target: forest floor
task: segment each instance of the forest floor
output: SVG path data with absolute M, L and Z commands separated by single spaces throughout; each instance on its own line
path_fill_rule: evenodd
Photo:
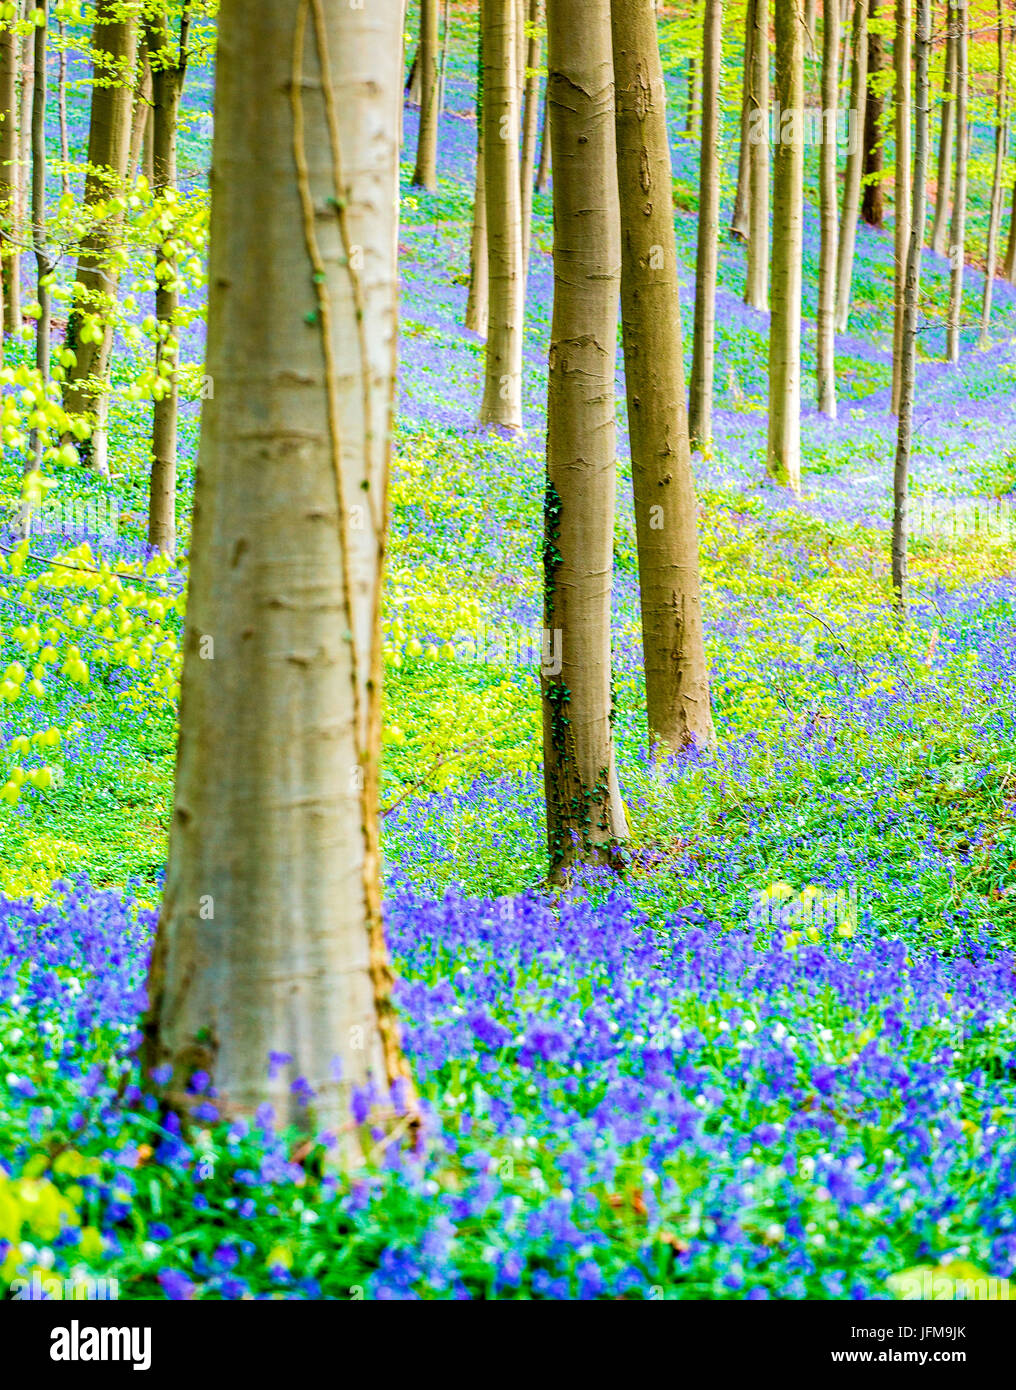
M 163 869 L 172 779 L 179 572 L 150 572 L 163 638 L 142 675 L 108 665 L 85 688 L 70 677 L 0 718 L 0 750 L 30 729 L 61 728 L 60 779 L 0 809 L 0 1276 L 85 1270 L 118 1278 L 125 1298 L 370 1297 L 886 1298 L 904 1293 L 916 1269 L 951 1278 L 1016 1275 L 1016 533 L 1011 524 L 914 538 L 912 620 L 904 633 L 891 620 L 888 529 L 896 423 L 887 409 L 891 360 L 892 230 L 860 229 L 851 332 L 838 341 L 839 420 L 818 417 L 805 381 L 803 498 L 764 481 L 767 318 L 742 306 L 743 249 L 724 242 L 720 267 L 716 436 L 711 458 L 698 458 L 706 629 L 720 747 L 653 770 L 645 757 L 633 512 L 619 377 L 621 483 L 615 541 L 616 737 L 633 841 L 621 880 L 591 874 L 563 896 L 545 893 L 537 679 L 546 363 L 552 290 L 549 198 L 537 196 L 526 340 L 526 437 L 518 442 L 476 430 L 484 345 L 464 329 L 475 137 L 466 47 L 458 44 L 441 131 L 440 190 L 429 196 L 403 182 L 402 368 L 387 627 L 386 819 L 387 920 L 407 1044 L 430 1118 L 425 1158 L 390 1159 L 348 1185 L 296 1163 L 267 1115 L 250 1127 L 213 1122 L 193 1143 L 155 1125 L 129 1062 Z M 926 254 L 913 485 L 915 499 L 1007 499 L 1016 489 L 1016 288 L 997 283 L 991 348 L 975 348 L 983 276 L 968 269 L 961 365 L 941 364 L 948 267 Z M 111 488 L 60 476 L 60 487 L 118 499 L 120 533 L 88 552 L 141 576 L 145 414 L 125 397 L 116 410 Z M 674 124 L 675 189 L 689 351 L 697 147 Z M 0 663 L 23 659 L 24 598 L 0 585 Z M 818 226 L 806 218 L 804 357 L 812 361 Z M 181 520 L 192 484 L 196 404 L 185 423 Z M 91 621 L 104 596 L 80 584 L 69 595 Z M 974 179 L 973 241 L 983 236 L 984 191 Z M 55 582 L 50 562 L 29 561 L 23 577 Z M 67 557 L 66 543 L 41 537 L 37 553 Z M 406 159 L 414 148 L 415 114 L 406 110 Z

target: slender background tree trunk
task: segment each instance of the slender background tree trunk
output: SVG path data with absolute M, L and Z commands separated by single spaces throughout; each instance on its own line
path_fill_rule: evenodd
M 746 305 L 764 311 L 768 306 L 769 223 L 770 219 L 769 197 L 770 123 L 769 76 L 769 33 L 768 0 L 749 0 L 750 12 L 752 69 L 750 96 L 749 135 L 750 145 L 749 186 L 749 222 L 745 298 Z
M 913 34 L 912 0 L 896 0 L 896 33 L 894 45 L 895 90 L 894 261 L 894 312 L 893 375 L 891 405 L 892 413 L 898 415 L 902 377 L 902 351 L 905 298 L 906 265 L 909 243 L 912 194 L 911 189 L 911 54 Z
M 153 430 L 148 539 L 151 547 L 166 555 L 176 555 L 176 493 L 178 393 L 178 343 L 175 320 L 179 306 L 176 257 L 160 249 L 157 270 L 156 317 L 161 338 L 156 352 L 156 371 L 162 383 L 153 407 Z M 151 23 L 147 33 L 152 75 L 153 190 L 160 199 L 177 188 L 177 140 L 180 107 L 185 83 L 190 17 L 189 0 L 184 0 L 179 37 L 174 50 L 164 12 Z
M 864 114 L 864 159 L 863 174 L 865 179 L 862 201 L 862 217 L 868 225 L 881 228 L 884 218 L 884 195 L 881 177 L 883 166 L 883 133 L 884 99 L 878 79 L 884 68 L 884 44 L 882 36 L 875 28 L 868 27 L 868 80 Z M 879 17 L 879 0 L 870 0 L 870 18 L 877 21 Z
M 795 137 L 785 129 L 774 154 L 773 205 L 772 304 L 769 353 L 769 417 L 767 468 L 773 479 L 799 493 L 800 489 L 800 418 L 801 372 L 800 347 L 802 282 L 804 131 L 799 128 Z M 781 111 L 802 113 L 804 103 L 803 62 L 804 29 L 797 0 L 775 6 L 775 96 Z
M 837 413 L 835 377 L 835 305 L 838 228 L 837 183 L 837 150 L 838 66 L 840 35 L 840 16 L 837 2 L 826 0 L 823 19 L 822 82 L 822 104 L 824 116 L 823 141 L 820 154 L 820 245 L 817 323 L 817 403 L 819 412 L 834 420 Z
M 940 122 L 940 133 L 935 210 L 932 234 L 932 249 L 939 255 L 947 255 L 948 245 L 952 158 L 955 141 L 956 47 L 951 0 L 947 0 L 946 8 L 947 22 L 947 42 Z
M 954 364 L 959 361 L 965 257 L 966 211 L 970 135 L 968 121 L 969 72 L 968 67 L 969 10 L 966 4 L 954 5 L 953 12 L 957 67 L 955 183 L 949 253 L 951 266 L 950 293 L 947 320 L 947 343 L 946 360 Z
M 540 0 L 528 0 L 528 15 L 529 35 L 526 46 L 526 75 L 524 91 L 524 113 L 520 181 L 521 195 L 523 280 L 527 279 L 530 256 L 534 186 L 536 171 L 536 150 L 541 102 L 540 82 L 541 44 L 538 28 L 540 13 Z
M 485 156 L 483 64 L 483 24 L 478 22 L 476 115 L 477 123 L 477 148 L 474 189 L 474 200 L 470 255 L 470 278 L 465 317 L 465 327 L 483 337 L 487 336 L 489 305 L 488 256 L 485 181 Z
M 17 78 L 20 46 L 12 20 L 0 24 L 0 148 L 0 255 L 2 259 L 2 327 L 4 333 L 12 333 L 20 325 L 20 296 L 15 293 L 19 281 L 16 220 L 18 177 L 18 137 Z M 0 341 L 0 364 L 2 364 L 2 341 Z
M 122 236 L 122 216 L 112 214 L 93 229 L 82 244 L 77 267 L 75 306 L 67 327 L 67 346 L 76 353 L 76 364 L 68 370 L 63 403 L 69 413 L 93 416 L 94 426 L 92 439 L 79 446 L 83 459 L 101 474 L 107 474 L 105 420 L 108 401 L 106 390 L 113 333 L 112 316 L 118 289 L 118 274 L 112 257 Z M 137 29 L 134 17 L 122 18 L 123 8 L 116 0 L 97 0 L 92 45 L 99 55 L 96 72 L 103 80 L 93 86 L 88 149 L 88 171 L 83 195 L 86 211 L 124 188 L 128 172 L 133 98 L 132 83 L 137 54 Z M 85 342 L 81 335 L 82 314 L 97 314 L 104 327 L 97 341 Z
M 713 387 L 715 356 L 715 305 L 718 261 L 721 145 L 720 88 L 722 65 L 723 0 L 705 0 L 702 57 L 702 132 L 693 351 L 689 415 L 692 446 L 711 450 Z
M 846 331 L 849 318 L 853 268 L 864 156 L 864 143 L 860 133 L 864 119 L 867 76 L 867 26 L 868 0 L 856 0 L 852 41 L 853 59 L 850 108 L 855 114 L 858 139 L 849 146 L 844 183 L 843 206 L 838 249 L 836 329 L 840 334 Z
M 985 253 L 986 267 L 979 346 L 986 350 L 990 345 L 990 324 L 994 281 L 996 269 L 998 235 L 1001 218 L 1004 173 L 1007 150 L 1007 88 L 1006 73 L 1008 53 L 1005 35 L 1005 16 L 1002 0 L 998 0 L 997 14 L 996 140 L 991 200 Z
M 931 43 L 931 0 L 915 0 L 916 24 L 914 98 L 915 111 L 913 201 L 907 264 L 901 388 L 897 446 L 894 471 L 894 514 L 892 544 L 892 579 L 897 608 L 901 616 L 905 616 L 907 603 L 908 475 L 912 436 L 916 367 L 916 349 L 923 240 L 925 234 L 929 137 L 928 132 L 929 83 L 928 74 Z
M 420 40 L 418 52 L 418 67 L 420 78 L 420 115 L 416 162 L 413 177 L 413 184 L 434 192 L 437 187 L 438 89 L 439 37 L 440 0 L 420 0 Z
M 523 298 L 519 140 L 519 90 L 516 72 L 517 41 L 515 0 L 482 0 L 484 69 L 484 155 L 489 293 L 489 313 L 484 394 L 480 410 L 480 423 L 519 430 L 522 426 L 522 402 L 521 398 Z

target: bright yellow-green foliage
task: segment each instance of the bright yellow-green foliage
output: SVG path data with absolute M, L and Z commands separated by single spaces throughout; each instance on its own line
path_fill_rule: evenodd
M 26 709 L 24 729 L 0 749 L 0 822 L 30 789 L 44 793 L 63 782 L 64 771 L 60 759 L 66 740 L 82 732 L 83 725 L 73 723 L 63 728 L 40 719 L 39 706 L 68 684 L 83 690 L 114 673 L 129 674 L 130 682 L 115 695 L 122 708 L 142 713 L 175 706 L 179 693 L 180 652 L 175 618 L 184 612 L 185 598 L 168 587 L 166 558 L 157 556 L 146 564 L 131 562 L 114 571 L 108 562 L 98 562 L 87 542 L 33 567 L 31 578 L 25 573 L 31 557 L 27 540 L 8 555 L 0 554 L 0 573 L 25 580 L 14 599 L 24 620 L 9 633 L 23 655 L 0 675 L 0 703 Z

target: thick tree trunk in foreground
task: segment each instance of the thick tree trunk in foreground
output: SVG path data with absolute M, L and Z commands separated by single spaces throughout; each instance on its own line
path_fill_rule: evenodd
M 107 402 L 106 387 L 113 333 L 112 315 L 115 308 L 119 276 L 113 257 L 121 237 L 122 215 L 113 214 L 98 225 L 84 240 L 78 260 L 74 308 L 67 327 L 67 346 L 76 353 L 76 365 L 69 369 L 63 403 L 67 412 L 93 416 L 94 426 L 91 440 L 79 446 L 83 459 L 101 474 L 107 474 L 105 424 Z M 107 79 L 93 86 L 84 203 L 86 210 L 122 191 L 127 177 L 133 100 L 132 86 L 137 50 L 137 32 L 135 18 L 120 18 L 124 8 L 115 0 L 97 0 L 92 46 L 100 56 L 95 73 Z M 99 327 L 89 342 L 82 337 L 83 315 L 98 315 Z
M 484 130 L 485 202 L 488 254 L 489 310 L 484 390 L 479 423 L 521 430 L 522 422 L 521 385 L 522 361 L 523 296 L 519 140 L 519 91 L 515 64 L 517 49 L 515 0 L 482 0 L 484 71 Z
M 561 670 L 542 676 L 544 767 L 550 878 L 560 883 L 575 862 L 614 863 L 616 843 L 625 836 L 625 818 L 615 771 L 612 728 L 611 603 L 615 490 L 615 382 L 620 256 L 612 55 L 609 0 L 547 0 L 548 69 L 555 208 L 554 297 L 549 364 L 547 463 L 544 547 L 544 620 L 553 646 L 560 633 Z M 669 187 L 662 201 L 671 208 Z
M 911 187 L 911 58 L 913 21 L 912 0 L 896 0 L 896 34 L 894 48 L 895 86 L 895 145 L 894 232 L 894 309 L 893 376 L 891 402 L 892 413 L 898 415 L 902 378 L 902 350 L 905 295 L 906 266 L 909 243 L 912 194 Z
M 148 540 L 151 547 L 170 557 L 176 553 L 176 486 L 178 402 L 178 340 L 174 321 L 179 305 L 176 258 L 160 249 L 157 270 L 156 316 L 161 337 L 156 353 L 156 369 L 162 381 L 153 409 L 152 466 L 150 489 Z M 186 73 L 190 13 L 188 3 L 184 3 L 179 39 L 174 51 L 164 13 L 150 23 L 147 36 L 152 82 L 153 189 L 157 197 L 177 189 L 177 138 L 180 108 Z
M 676 250 L 670 200 L 665 196 L 673 181 L 666 122 L 665 88 L 657 41 L 653 0 L 611 0 L 622 245 L 621 303 L 625 370 L 636 519 L 647 708 L 651 747 L 676 753 L 693 742 L 700 748 L 714 741 L 701 605 L 697 510 L 684 399 L 684 376 Z
M 418 69 L 420 77 L 420 111 L 416 160 L 412 184 L 434 192 L 437 187 L 438 85 L 439 41 L 439 0 L 421 0 L 420 13 L 420 42 L 418 52 Z
M 820 248 L 817 322 L 816 381 L 818 410 L 828 418 L 835 419 L 837 414 L 835 375 L 835 303 L 838 232 L 837 183 L 837 147 L 836 134 L 839 89 L 838 64 L 840 37 L 840 20 L 838 4 L 827 1 L 824 7 L 822 69 L 822 103 L 824 118 L 820 156 Z
M 381 919 L 377 802 L 381 669 L 379 598 L 386 529 L 396 326 L 396 156 L 400 75 L 397 6 L 320 5 L 314 0 L 223 0 L 219 23 L 211 246 L 208 365 L 217 389 L 205 408 L 197 481 L 175 802 L 166 886 L 148 988 L 144 1061 L 173 1068 L 162 1094 L 178 1110 L 195 1103 L 185 1090 L 194 1071 L 209 1072 L 226 1114 L 247 1114 L 269 1101 L 280 1124 L 294 1122 L 314 1133 L 346 1127 L 353 1088 L 405 1078 Z M 268 1071 L 271 1052 L 293 1059 Z
M 951 0 L 947 0 L 947 40 L 940 123 L 940 133 L 935 210 L 931 242 L 932 248 L 939 255 L 947 255 L 948 245 L 952 159 L 955 141 L 956 49 Z
M 996 272 L 998 235 L 1001 219 L 1004 174 L 1007 149 L 1007 48 L 1005 37 L 1004 13 L 1002 0 L 998 0 L 997 15 L 996 142 L 990 210 L 986 244 L 986 268 L 979 345 L 984 350 L 990 346 L 990 325 L 994 280 Z
M 870 28 L 868 35 L 868 82 L 864 115 L 864 150 L 862 216 L 867 225 L 882 227 L 884 217 L 884 196 L 881 178 L 883 167 L 883 129 L 884 97 L 876 81 L 884 66 L 884 42 L 881 34 Z M 879 19 L 879 0 L 870 0 L 870 19 Z
M 841 333 L 846 331 L 849 319 L 853 268 L 864 156 L 864 141 L 859 138 L 849 145 L 844 184 L 843 206 L 838 247 L 836 329 Z M 867 24 L 868 0 L 856 0 L 852 41 L 853 59 L 850 104 L 850 110 L 855 113 L 858 126 L 862 125 L 867 79 Z
M 929 59 L 931 44 L 931 0 L 916 0 L 915 65 L 914 97 L 915 119 L 913 197 L 906 279 L 901 388 L 897 446 L 894 473 L 894 514 L 892 544 L 892 579 L 898 613 L 905 617 L 907 603 L 908 475 L 912 435 L 916 366 L 916 350 L 922 255 L 926 219 L 928 156 Z
M 951 266 L 950 293 L 947 315 L 947 341 L 946 360 L 952 363 L 959 362 L 965 256 L 966 212 L 970 136 L 968 120 L 969 77 L 968 62 L 969 11 L 966 4 L 958 4 L 952 9 L 956 49 L 956 140 L 955 183 L 949 252 Z
M 804 131 L 784 128 L 774 154 L 773 205 L 772 300 L 769 348 L 769 416 L 767 467 L 771 478 L 796 492 L 800 491 L 801 304 L 802 282 Z M 804 32 L 796 0 L 791 4 L 777 3 L 775 22 L 775 96 L 782 112 L 802 112 L 804 102 L 803 66 L 804 60 Z
M 690 389 L 689 422 L 692 446 L 707 451 L 711 449 L 713 388 L 715 353 L 715 307 L 718 261 L 721 133 L 720 106 L 723 0 L 705 0 L 702 58 L 702 136 L 693 349 Z
M 750 154 L 749 167 L 749 230 L 748 234 L 745 303 L 754 309 L 765 310 L 768 306 L 770 150 L 769 37 L 768 0 L 749 0 L 752 62 L 751 73 L 749 127 Z

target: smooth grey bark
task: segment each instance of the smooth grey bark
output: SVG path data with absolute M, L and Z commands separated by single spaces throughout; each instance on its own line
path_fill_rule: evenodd
M 522 338 L 524 307 L 519 140 L 519 88 L 516 70 L 517 45 L 515 0 L 482 0 L 484 75 L 484 194 L 488 258 L 489 307 L 485 364 L 485 378 L 479 420 L 482 425 L 496 425 L 517 431 L 522 429 Z
M 723 6 L 722 0 L 704 0 L 702 67 L 702 142 L 700 160 L 700 187 L 696 267 L 693 351 L 690 387 L 689 422 L 692 447 L 709 450 L 712 442 L 712 414 L 715 353 L 715 307 L 718 265 L 721 131 L 720 95 Z
M 863 137 L 848 149 L 844 182 L 843 205 L 838 248 L 836 324 L 837 332 L 844 333 L 848 327 L 857 226 L 859 215 L 864 155 Z M 860 128 L 863 122 L 867 77 L 867 59 L 868 55 L 867 30 L 868 0 L 855 0 L 852 45 L 853 56 L 850 107 Z
M 965 260 L 966 214 L 970 136 L 968 117 L 969 89 L 969 10 L 967 4 L 954 4 L 952 19 L 956 49 L 956 140 L 955 181 L 949 251 L 951 268 L 949 301 L 947 313 L 947 337 L 946 360 L 954 364 L 959 362 Z
M 997 7 L 996 137 L 995 156 L 985 258 L 986 265 L 979 344 L 982 349 L 990 347 L 990 323 L 992 307 L 994 279 L 996 274 L 998 234 L 1001 221 L 1003 184 L 1008 135 L 1007 48 L 1005 37 L 1005 18 L 1002 0 L 998 0 Z
M 906 266 L 909 242 L 911 207 L 911 54 L 913 34 L 912 0 L 896 0 L 896 32 L 894 44 L 895 96 L 894 251 L 894 308 L 893 375 L 891 397 L 891 411 L 898 416 L 902 379 L 902 351 Z
M 676 753 L 693 743 L 700 748 L 715 742 L 703 631 L 697 511 L 686 411 L 677 258 L 669 190 L 673 181 L 666 118 L 666 93 L 658 45 L 653 0 L 612 0 L 611 13 L 616 102 L 616 136 L 621 218 L 621 315 L 636 526 L 649 740 L 653 753 Z
M 166 883 L 149 978 L 142 1055 L 145 1071 L 168 1064 L 172 1078 L 153 1082 L 167 1106 L 186 1114 L 200 1098 L 187 1091 L 195 1071 L 209 1073 L 223 1115 L 250 1115 L 269 1102 L 279 1125 L 335 1133 L 349 1162 L 363 1154 L 349 1116 L 353 1088 L 378 1087 L 370 1124 L 388 1120 L 387 1087 L 410 1122 L 415 1106 L 392 1001 L 381 909 L 378 792 L 382 667 L 380 592 L 386 531 L 396 350 L 397 141 L 400 82 L 398 7 L 326 5 L 315 0 L 223 0 L 219 15 L 212 187 L 208 362 L 217 389 L 205 405 L 196 486 L 176 780 Z M 271 1053 L 289 1055 L 290 1065 L 268 1067 Z
M 416 160 L 412 183 L 429 191 L 435 191 L 437 187 L 438 90 L 439 45 L 439 25 L 440 15 L 439 0 L 420 0 L 420 38 L 417 58 L 420 81 L 420 111 Z
M 801 308 L 802 282 L 804 128 L 784 127 L 774 153 L 773 204 L 772 301 L 769 343 L 769 414 L 767 452 L 767 472 L 777 482 L 800 493 Z M 804 28 L 797 0 L 789 4 L 777 3 L 775 17 L 775 98 L 783 112 L 804 112 Z
M 752 55 L 749 126 L 750 153 L 749 166 L 749 227 L 746 260 L 745 304 L 753 308 L 764 311 L 768 306 L 769 232 L 770 220 L 770 128 L 769 71 L 769 31 L 768 0 L 749 0 L 752 33 L 751 50 Z
M 824 7 L 822 57 L 822 103 L 824 118 L 820 156 L 820 245 L 817 317 L 816 383 L 817 407 L 826 418 L 835 419 L 837 414 L 835 374 L 835 305 L 838 232 L 837 183 L 837 147 L 836 134 L 839 92 L 838 71 L 840 36 L 840 20 L 838 4 L 827 1 Z
M 955 141 L 956 49 L 951 0 L 947 0 L 947 41 L 941 105 L 940 132 L 935 208 L 931 242 L 932 249 L 939 255 L 947 255 L 948 245 L 952 158 Z
M 554 293 L 548 375 L 547 480 L 544 535 L 544 627 L 550 634 L 561 634 L 561 670 L 542 674 L 543 748 L 550 881 L 563 883 L 576 863 L 617 864 L 617 846 L 627 831 L 615 766 L 612 721 L 611 601 L 616 474 L 615 377 L 621 262 L 610 0 L 547 0 L 548 82 L 554 177 Z
M 746 8 L 746 21 L 744 33 L 744 51 L 740 119 L 740 131 L 738 173 L 730 230 L 732 236 L 737 240 L 746 241 L 748 234 L 749 185 L 750 173 L 750 154 L 751 148 L 749 134 L 752 56 L 751 47 L 753 33 L 751 0 L 747 1 Z
M 905 618 L 907 606 L 908 477 L 912 440 L 916 368 L 916 349 L 923 246 L 926 220 L 929 137 L 929 60 L 931 44 L 931 0 L 915 0 L 914 153 L 911 224 L 906 276 L 900 405 L 894 473 L 894 509 L 892 543 L 892 579 L 896 609 L 901 618 Z

